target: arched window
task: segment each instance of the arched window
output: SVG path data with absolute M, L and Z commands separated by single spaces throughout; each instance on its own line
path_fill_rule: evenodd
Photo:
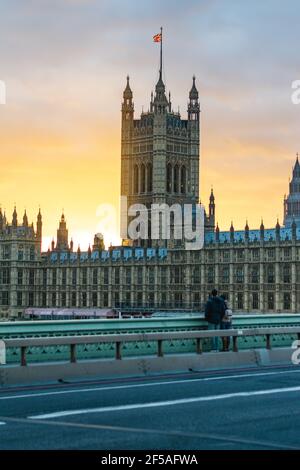
M 146 173 L 145 166 L 143 163 L 141 166 L 141 193 L 145 193 L 146 189 L 145 180 L 146 182 Z
M 167 172 L 166 187 L 166 191 L 169 193 L 173 192 L 172 191 L 172 167 L 170 163 L 167 166 Z
M 181 169 L 181 193 L 184 194 L 186 193 L 186 170 L 185 166 L 182 166 Z
M 178 193 L 179 191 L 179 167 L 180 166 L 176 165 L 174 167 L 174 174 L 173 189 L 174 193 Z
M 152 164 L 150 163 L 148 163 L 147 168 L 147 192 L 152 192 Z
M 139 191 L 139 172 L 138 165 L 135 165 L 134 168 L 134 192 L 136 195 Z

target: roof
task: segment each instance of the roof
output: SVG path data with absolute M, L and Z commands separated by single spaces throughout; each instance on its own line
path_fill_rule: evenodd
M 292 240 L 292 228 L 280 228 L 279 232 L 280 234 L 280 240 L 284 241 L 287 240 Z M 264 229 L 264 241 L 276 241 L 276 228 L 270 229 Z M 233 231 L 234 243 L 245 242 L 246 238 L 246 230 L 240 231 Z M 231 239 L 231 235 L 230 231 L 219 231 L 219 243 L 230 243 Z M 249 230 L 249 241 L 252 242 L 260 241 L 260 229 L 254 230 Z M 216 232 L 209 232 L 205 234 L 205 245 L 216 243 Z M 296 228 L 296 239 L 300 241 L 300 228 Z

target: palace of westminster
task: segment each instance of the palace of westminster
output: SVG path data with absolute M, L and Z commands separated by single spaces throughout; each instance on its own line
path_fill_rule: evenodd
M 284 219 L 282 228 L 277 220 L 276 228 L 266 229 L 262 221 L 259 230 L 250 230 L 247 222 L 244 231 L 236 231 L 232 224 L 228 232 L 221 231 L 215 224 L 215 198 L 212 190 L 208 210 L 205 214 L 205 246 L 199 250 L 186 250 L 183 242 L 176 240 L 136 241 L 132 244 L 125 239 L 122 246 L 105 249 L 101 235 L 95 235 L 93 246 L 85 252 L 73 251 L 73 241 L 69 242 L 65 216 L 61 216 L 56 240 L 47 252 L 42 252 L 42 214 L 38 212 L 36 227 L 30 225 L 25 211 L 22 222 L 18 221 L 16 207 L 10 223 L 0 209 L 0 318 L 21 318 L 27 308 L 80 308 L 87 309 L 112 307 L 127 310 L 155 311 L 178 310 L 201 311 L 210 291 L 214 288 L 227 295 L 234 311 L 267 313 L 300 312 L 300 165 L 297 157 L 288 196 L 284 201 Z M 161 61 L 158 81 L 151 99 L 149 111 L 141 114 L 140 119 L 134 119 L 133 96 L 128 79 L 123 95 L 122 112 L 121 169 L 121 195 L 127 197 L 128 206 L 138 203 L 150 208 L 152 203 L 167 204 L 199 204 L 199 123 L 200 111 L 198 95 L 194 77 L 190 92 L 187 119 L 181 119 L 180 114 L 172 110 L 170 94 L 166 97 Z

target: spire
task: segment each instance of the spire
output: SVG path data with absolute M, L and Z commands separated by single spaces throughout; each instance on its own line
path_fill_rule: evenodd
M 23 219 L 23 225 L 24 227 L 28 227 L 28 218 L 26 213 L 26 209 L 25 208 Z
M 283 225 L 287 228 L 291 227 L 294 217 L 296 222 L 299 226 L 300 218 L 300 170 L 299 155 L 297 152 L 296 156 L 296 160 L 294 166 L 293 165 L 292 179 L 289 179 L 289 193 L 287 197 L 285 196 L 283 203 L 284 203 L 284 214 Z
M 190 100 L 198 100 L 199 94 L 198 96 L 198 91 L 195 84 L 195 80 L 196 78 L 194 74 L 193 78 L 193 82 L 192 87 L 190 91 L 189 96 Z
M 16 206 L 14 206 L 14 209 L 12 219 L 12 224 L 15 228 L 16 227 L 18 222 L 17 221 L 17 215 Z
M 216 241 L 219 242 L 220 228 L 219 230 L 218 221 L 217 224 L 215 231 L 216 233 Z
M 36 233 L 36 237 L 39 242 L 40 246 L 40 250 L 41 249 L 42 237 L 42 216 L 40 208 L 39 207 L 39 211 L 37 216 Z
M 300 168 L 299 159 L 299 155 L 297 152 L 296 156 L 296 160 L 293 170 L 293 178 L 299 178 L 300 176 Z
M 211 192 L 209 200 L 209 216 L 211 220 L 213 227 L 215 224 L 215 218 L 214 220 L 215 214 L 215 199 L 213 191 L 213 188 L 211 188 Z
M 230 233 L 230 240 L 233 244 L 234 240 L 234 230 L 233 223 L 231 220 Z
M 277 217 L 276 229 L 275 227 L 276 237 L 276 241 L 280 241 L 280 226 L 278 218 Z
M 132 91 L 130 87 L 129 80 L 130 78 L 128 74 L 127 76 L 127 83 L 125 89 L 123 93 L 123 96 L 124 100 L 128 99 L 132 99 L 133 95 Z
M 245 231 L 249 231 L 248 219 L 247 221 L 246 219 Z

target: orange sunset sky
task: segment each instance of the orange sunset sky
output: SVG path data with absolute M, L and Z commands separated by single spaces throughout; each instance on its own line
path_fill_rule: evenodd
M 152 43 L 152 36 L 164 26 L 164 80 L 172 98 L 173 107 L 185 117 L 189 90 L 195 73 L 201 102 L 201 200 L 207 205 L 211 185 L 215 191 L 217 219 L 221 230 L 228 230 L 232 219 L 236 229 L 244 227 L 247 217 L 251 228 L 258 228 L 262 216 L 267 227 L 275 226 L 277 217 L 282 221 L 284 193 L 288 191 L 288 180 L 300 145 L 299 138 L 300 107 L 291 103 L 292 82 L 300 78 L 300 69 L 298 53 L 300 4 L 295 0 L 280 1 L 272 0 L 245 2 L 232 0 L 188 1 L 134 1 L 53 0 L 1 1 L 0 30 L 0 80 L 5 80 L 7 92 L 6 105 L 0 105 L 0 202 L 10 219 L 16 202 L 20 222 L 26 207 L 30 222 L 35 220 L 40 205 L 43 217 L 43 248 L 47 249 L 56 231 L 61 213 L 64 208 L 70 237 L 85 250 L 95 232 L 104 231 L 106 244 L 119 241 L 113 222 L 107 227 L 102 226 L 98 206 L 104 202 L 118 207 L 120 184 L 120 114 L 122 94 L 128 73 L 133 92 L 136 116 L 148 108 L 150 96 L 158 77 L 159 45 Z

